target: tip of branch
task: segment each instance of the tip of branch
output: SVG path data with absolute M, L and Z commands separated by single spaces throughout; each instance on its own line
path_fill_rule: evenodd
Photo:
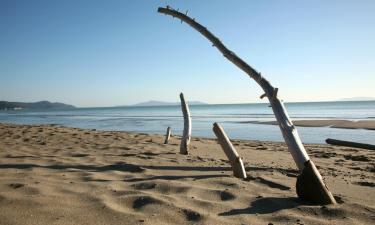
M 266 93 L 265 93 L 261 95 L 260 98 L 260 99 L 264 99 L 262 98 L 266 97 Z
M 168 5 L 164 8 L 165 7 L 158 7 L 158 8 L 157 12 L 161 13 L 165 13 L 169 11 L 169 10 L 173 10 L 173 8 Z

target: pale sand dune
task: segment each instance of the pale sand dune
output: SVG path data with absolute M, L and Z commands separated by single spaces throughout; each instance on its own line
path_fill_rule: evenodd
M 297 126 L 308 127 L 320 127 L 329 126 L 334 128 L 355 129 L 364 129 L 375 130 L 375 120 L 360 120 L 356 121 L 346 120 L 331 120 L 324 119 L 320 120 L 293 120 L 293 124 Z M 261 124 L 278 125 L 277 121 L 268 121 L 264 122 L 256 121 L 248 121 L 240 123 L 252 123 Z
M 172 136 L 170 145 L 163 145 L 164 137 L 157 135 L 153 135 L 119 132 L 103 132 L 46 125 L 42 126 L 28 126 L 0 124 L 0 224 L 73 224 L 250 224 L 375 224 L 375 151 L 323 145 L 307 145 L 307 149 L 326 180 L 327 184 L 340 203 L 335 206 L 313 206 L 298 200 L 295 193 L 296 169 L 290 154 L 283 143 L 233 140 L 233 142 L 239 153 L 244 159 L 250 179 L 244 181 L 233 177 L 224 154 L 214 139 L 193 138 L 191 145 L 191 154 L 187 156 L 179 154 L 179 139 Z

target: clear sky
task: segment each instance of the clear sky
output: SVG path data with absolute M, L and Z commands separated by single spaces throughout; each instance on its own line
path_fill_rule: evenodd
M 364 96 L 375 97 L 375 1 L 322 0 L 306 1 L 289 0 L 281 1 L 148 1 L 44 0 L 0 0 L 0 100 L 17 101 L 35 101 L 44 100 L 64 102 L 78 106 L 110 106 L 131 104 L 148 100 L 179 101 L 179 92 L 183 91 L 187 99 L 203 101 L 209 103 L 235 103 L 258 102 L 262 91 L 253 80 L 228 61 L 202 36 L 190 27 L 171 17 L 157 13 L 157 7 L 169 5 L 184 11 L 189 9 L 189 14 L 219 37 L 230 49 L 264 75 L 275 87 L 279 87 L 280 96 L 286 101 L 308 101 L 331 100 L 347 97 Z

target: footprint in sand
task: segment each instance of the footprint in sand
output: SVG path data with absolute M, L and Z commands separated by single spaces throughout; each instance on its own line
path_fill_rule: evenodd
M 163 203 L 161 201 L 149 196 L 143 196 L 136 198 L 133 203 L 132 207 L 134 208 L 132 209 L 138 210 L 142 208 L 147 205 L 152 204 L 159 204 Z
M 24 184 L 18 183 L 12 183 L 8 185 L 10 187 L 14 189 L 17 189 L 26 186 Z
M 236 198 L 236 196 L 231 193 L 227 191 L 220 191 L 220 197 L 222 201 L 227 201 L 232 200 Z
M 144 182 L 140 183 L 137 183 L 132 185 L 135 189 L 139 190 L 143 190 L 154 189 L 156 187 L 156 183 L 152 182 Z
M 185 216 L 186 220 L 191 221 L 197 222 L 197 221 L 201 220 L 202 216 L 197 212 L 190 210 L 186 209 L 182 209 L 182 211 Z
M 351 155 L 346 155 L 343 157 L 347 160 L 357 161 L 370 162 L 371 160 L 370 158 L 364 155 L 357 155 L 359 156 Z
M 79 153 L 74 153 L 70 155 L 72 156 L 70 157 L 84 157 L 89 156 L 89 154 Z
M 357 184 L 361 186 L 374 187 L 375 187 L 375 183 L 371 182 L 363 181 L 358 182 L 354 183 Z
M 141 153 L 141 154 L 149 156 L 155 156 L 160 155 L 158 153 L 148 152 L 145 152 Z

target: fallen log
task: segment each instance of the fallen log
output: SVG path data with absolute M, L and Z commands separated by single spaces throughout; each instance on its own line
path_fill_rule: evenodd
M 180 154 L 184 154 L 187 155 L 189 150 L 188 147 L 191 137 L 191 120 L 190 113 L 188 105 L 189 104 L 185 101 L 183 93 L 181 93 L 180 96 L 181 103 L 181 107 L 184 119 L 184 125 L 183 134 L 181 138 L 180 150 Z
M 167 130 L 165 138 L 164 144 L 168 144 L 169 142 L 169 141 L 171 134 L 171 127 L 168 127 Z
M 227 136 L 224 130 L 219 124 L 215 123 L 213 125 L 213 130 L 217 138 L 218 142 L 221 146 L 229 161 L 231 165 L 233 172 L 234 176 L 240 178 L 247 178 L 246 172 L 244 167 L 243 162 L 230 140 Z
M 290 119 L 282 101 L 278 98 L 278 88 L 274 88 L 263 76 L 230 50 L 214 35 L 205 27 L 200 24 L 186 14 L 180 12 L 168 6 L 166 8 L 160 7 L 158 8 L 158 12 L 177 18 L 189 25 L 205 37 L 230 61 L 246 73 L 260 85 L 264 92 L 262 96 L 268 98 L 276 118 L 285 141 L 292 156 L 301 174 L 307 170 L 311 170 L 317 167 L 310 166 L 305 169 L 305 163 L 313 164 L 306 151 L 298 134 L 297 130 Z M 322 195 L 320 199 L 323 204 L 326 204 L 325 199 L 329 198 L 333 204 L 336 203 L 330 192 L 326 187 L 323 182 L 315 184 L 317 185 L 323 185 L 314 189 L 321 195 Z M 322 179 L 318 171 L 318 170 L 307 173 L 311 176 L 317 176 L 316 179 Z M 326 190 L 325 192 L 317 191 L 319 190 Z
M 327 144 L 342 146 L 351 147 L 366 149 L 371 150 L 375 150 L 375 145 L 368 144 L 355 142 L 339 140 L 335 139 L 331 139 L 329 138 L 325 140 Z

